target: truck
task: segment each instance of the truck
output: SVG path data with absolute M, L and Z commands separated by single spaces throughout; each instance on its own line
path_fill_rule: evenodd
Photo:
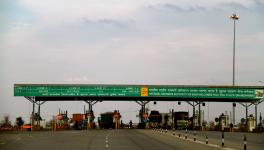
M 121 117 L 120 113 L 119 112 L 115 110 L 114 112 L 108 112 L 100 114 L 100 117 L 98 117 L 98 123 L 100 128 L 103 129 L 112 129 L 119 128 L 120 125 L 120 121 L 119 121 Z
M 160 113 L 158 112 L 160 111 L 156 111 L 155 110 L 151 111 L 149 116 L 148 117 L 149 128 L 160 128 L 161 127 L 162 117 Z
M 180 111 L 179 112 L 175 112 L 174 115 L 174 125 L 175 129 L 185 129 L 189 127 L 189 121 L 190 123 L 189 114 L 188 112 Z

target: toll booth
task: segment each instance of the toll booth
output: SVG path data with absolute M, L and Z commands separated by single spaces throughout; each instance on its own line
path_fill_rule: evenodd
M 251 132 L 255 129 L 256 125 L 256 121 L 253 115 L 251 115 L 253 114 L 249 115 L 247 119 L 247 123 L 246 127 L 248 132 Z
M 93 111 L 94 110 L 89 110 L 91 111 L 86 111 L 85 117 L 84 124 L 87 128 L 88 129 L 94 129 L 95 128 L 95 124 L 94 121 L 95 117 Z
M 74 129 L 79 130 L 83 129 L 84 128 L 84 124 L 85 116 L 84 114 L 72 114 L 72 121 L 74 121 Z

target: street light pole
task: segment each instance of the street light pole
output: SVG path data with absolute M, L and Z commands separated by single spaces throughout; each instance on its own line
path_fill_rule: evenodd
M 233 38 L 234 36 L 233 43 L 233 76 L 232 85 L 235 86 L 235 39 L 236 25 L 236 20 L 240 19 L 239 18 L 239 16 L 235 14 L 232 14 L 229 18 L 233 20 L 234 22 L 234 34 Z M 235 108 L 236 104 L 234 102 L 233 104 L 233 125 L 235 125 Z
M 234 34 L 233 38 L 234 36 L 233 43 L 233 84 L 231 85 L 235 86 L 235 39 L 236 25 L 236 20 L 240 19 L 239 18 L 239 16 L 235 14 L 234 13 L 231 17 L 230 15 L 230 20 L 231 18 L 234 22 Z

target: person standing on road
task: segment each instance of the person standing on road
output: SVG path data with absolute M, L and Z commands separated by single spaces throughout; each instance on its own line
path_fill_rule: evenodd
M 231 122 L 230 127 L 230 132 L 233 132 L 233 124 Z
M 132 127 L 132 120 L 130 120 L 129 125 L 130 130 Z

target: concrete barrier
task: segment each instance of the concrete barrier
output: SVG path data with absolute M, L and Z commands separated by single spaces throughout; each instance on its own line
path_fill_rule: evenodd
M 186 128 L 185 135 L 185 139 L 187 139 L 187 130 Z
M 224 147 L 224 131 L 222 131 L 222 147 Z
M 244 150 L 247 150 L 247 138 L 245 133 L 244 136 Z
M 194 131 L 194 141 L 196 141 L 196 131 Z

